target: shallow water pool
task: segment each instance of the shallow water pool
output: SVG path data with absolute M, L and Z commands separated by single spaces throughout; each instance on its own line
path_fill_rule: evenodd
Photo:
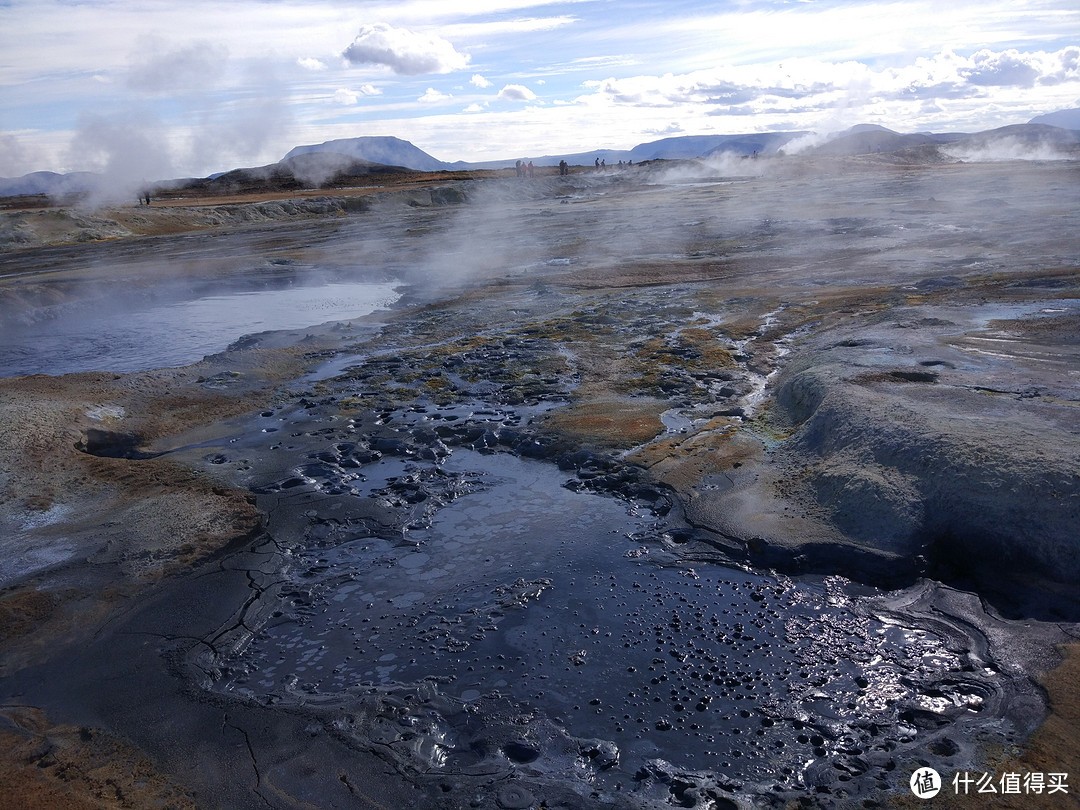
M 130 372 L 192 364 L 209 354 L 220 352 L 244 335 L 277 330 L 302 329 L 329 322 L 354 319 L 390 305 L 399 298 L 396 282 L 283 280 L 259 275 L 249 275 L 209 290 L 195 290 L 167 299 L 90 300 L 40 313 L 38 319 L 28 323 L 0 323 L 0 377 L 43 373 L 53 375 L 89 371 Z

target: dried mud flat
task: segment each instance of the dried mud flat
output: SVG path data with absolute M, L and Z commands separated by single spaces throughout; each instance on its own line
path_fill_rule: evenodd
M 140 238 L 125 212 L 123 239 L 28 248 L 0 255 L 0 302 L 5 318 L 72 317 L 79 301 L 132 300 L 163 285 L 242 277 L 258 269 L 401 281 L 405 293 L 392 310 L 352 322 L 251 336 L 189 368 L 2 379 L 3 650 L 0 790 L 32 807 L 866 807 L 905 804 L 913 770 L 1080 773 L 1075 671 L 1080 495 L 1077 335 L 1080 331 L 1080 166 L 1070 162 L 931 166 L 789 160 L 743 162 L 734 172 L 690 164 L 535 181 L 467 181 L 293 206 L 264 201 L 195 213 L 147 209 Z M 1016 796 L 1015 806 L 1068 807 L 1074 796 Z

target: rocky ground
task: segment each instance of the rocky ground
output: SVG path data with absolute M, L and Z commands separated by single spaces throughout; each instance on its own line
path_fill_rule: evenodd
M 1080 167 L 1075 163 L 907 166 L 851 159 L 650 166 L 633 173 L 477 181 L 294 201 L 5 214 L 10 251 L 0 256 L 0 308 L 11 319 L 124 286 L 243 273 L 247 254 L 407 283 L 396 310 L 347 325 L 252 337 L 194 366 L 121 375 L 101 372 L 0 380 L 3 673 L 0 791 L 33 807 L 568 806 L 874 806 L 903 802 L 913 768 L 1080 772 L 1074 668 L 1080 468 L 1077 369 Z M 1071 796 L 1016 796 L 1016 806 L 1070 807 Z M 538 553 L 536 533 L 562 544 Z M 602 544 L 598 524 L 618 532 Z

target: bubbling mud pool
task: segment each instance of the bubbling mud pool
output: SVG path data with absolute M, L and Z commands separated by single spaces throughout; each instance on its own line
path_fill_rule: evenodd
M 549 460 L 526 458 L 492 447 L 453 447 L 454 436 L 471 437 L 480 423 L 491 436 L 516 435 L 523 416 L 517 409 L 454 405 L 379 414 L 375 421 L 314 418 L 310 407 L 263 414 L 263 432 L 247 432 L 209 462 L 270 471 L 251 483 L 268 515 L 270 535 L 243 558 L 254 593 L 235 623 L 209 639 L 194 664 L 205 687 L 222 696 L 311 713 L 313 734 L 321 728 L 386 757 L 417 780 L 440 779 L 444 792 L 509 767 L 538 801 L 555 785 L 644 797 L 654 786 L 663 800 L 694 807 L 685 794 L 796 796 L 812 791 L 870 794 L 906 785 L 908 761 L 933 762 L 947 770 L 976 759 L 978 744 L 1013 733 L 1003 715 L 1018 686 L 991 660 L 986 639 L 971 624 L 948 618 L 929 583 L 898 592 L 881 592 L 838 577 L 795 578 L 728 564 L 679 523 L 666 500 L 634 500 L 584 490 L 592 475 L 585 468 L 570 476 Z M 455 426 L 423 446 L 423 425 Z M 387 425 L 394 425 L 409 441 L 387 438 Z

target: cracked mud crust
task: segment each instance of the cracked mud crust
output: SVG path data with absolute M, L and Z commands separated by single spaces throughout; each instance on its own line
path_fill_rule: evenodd
M 282 227 L 215 231 L 222 256 L 282 254 L 307 264 L 365 262 L 363 272 L 409 284 L 394 313 L 350 326 L 253 337 L 192 367 L 121 375 L 96 373 L 0 380 L 0 519 L 6 540 L 0 608 L 3 676 L 0 789 L 36 797 L 40 807 L 591 807 L 902 806 L 912 768 L 1077 771 L 1076 661 L 1077 620 L 1080 399 L 1077 384 L 1076 164 L 1062 166 L 855 168 L 844 175 L 787 170 L 701 187 L 573 182 L 536 187 L 467 185 L 454 207 L 419 206 L 403 200 L 302 222 L 266 208 Z M 80 273 L 107 285 L 109 262 L 140 253 L 138 239 L 25 253 L 27 276 L 0 280 L 0 307 L 35 309 L 75 294 Z M 170 264 L 171 237 L 162 237 L 147 287 L 173 276 L 244 272 L 223 259 Z M 1007 207 L 980 202 L 1007 179 L 1014 194 Z

